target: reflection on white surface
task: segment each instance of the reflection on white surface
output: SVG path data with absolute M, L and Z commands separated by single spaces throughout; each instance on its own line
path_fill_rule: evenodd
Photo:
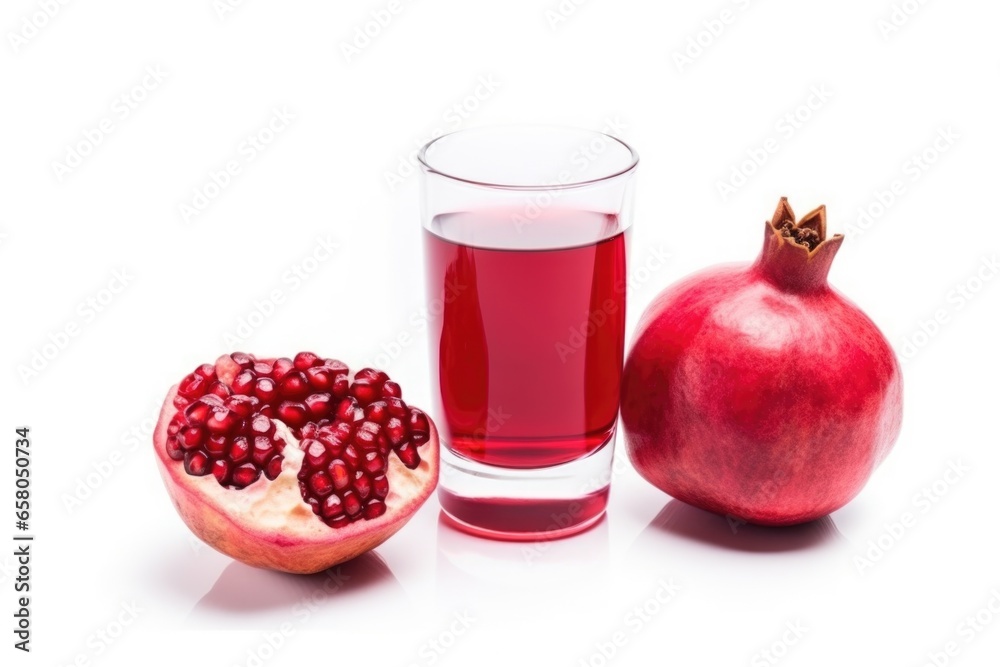
M 404 609 L 408 606 L 405 593 L 385 561 L 376 552 L 370 552 L 326 571 L 311 575 L 295 575 L 254 568 L 235 561 L 227 566 L 212 586 L 198 601 L 187 618 L 188 625 L 200 628 L 206 627 L 240 629 L 259 627 L 271 628 L 283 622 L 302 625 L 315 619 L 336 620 L 339 631 L 348 632 L 354 629 L 351 619 L 356 619 L 360 630 L 366 615 L 356 613 L 359 607 L 372 605 L 387 609 Z

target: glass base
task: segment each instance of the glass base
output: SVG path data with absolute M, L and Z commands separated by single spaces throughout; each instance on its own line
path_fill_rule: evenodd
M 595 525 L 604 514 L 607 504 L 614 448 L 614 433 L 604 444 L 587 457 L 561 465 L 535 469 L 518 469 L 490 466 L 463 458 L 446 448 L 441 449 L 441 476 L 438 494 L 444 517 L 452 526 L 464 532 L 486 538 L 513 541 L 542 541 L 562 538 L 579 533 Z

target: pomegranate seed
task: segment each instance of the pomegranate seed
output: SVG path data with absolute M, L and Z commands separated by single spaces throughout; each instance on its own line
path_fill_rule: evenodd
M 363 466 L 364 470 L 373 475 L 378 475 L 384 473 L 386 469 L 386 462 L 377 451 L 375 452 L 370 452 L 365 455 L 365 461 Z
M 332 393 L 337 398 L 342 399 L 348 396 L 350 388 L 350 381 L 346 375 L 339 375 L 335 377 L 332 388 Z
M 272 419 L 275 417 L 276 412 L 274 406 L 269 404 L 264 404 L 257 413 Z
M 304 371 L 307 379 L 313 389 L 320 391 L 328 391 L 333 385 L 335 375 L 330 369 L 324 366 L 315 366 Z
M 234 437 L 231 444 L 228 457 L 231 462 L 236 463 L 241 463 L 249 458 L 251 448 L 248 439 L 243 436 Z
M 371 482 L 361 471 L 357 471 L 353 487 L 361 500 L 366 500 L 369 496 L 371 492 Z
M 384 401 L 376 401 L 365 407 L 365 415 L 366 419 L 380 424 L 384 424 L 388 417 L 388 404 Z
M 261 401 L 253 396 L 238 395 L 227 398 L 224 405 L 228 409 L 240 418 L 244 419 L 251 416 Z
M 374 499 L 367 504 L 367 505 L 364 509 L 363 515 L 365 519 L 373 519 L 383 515 L 386 511 L 386 505 L 380 499 Z
M 333 483 L 326 473 L 322 471 L 318 471 L 309 477 L 309 487 L 316 496 L 324 497 L 333 492 Z
M 215 381 L 209 388 L 208 393 L 224 399 L 232 395 L 232 391 L 229 386 L 219 381 Z
M 280 419 L 293 428 L 302 427 L 308 420 L 308 411 L 306 407 L 303 403 L 292 401 L 284 401 L 279 406 L 277 412 Z
M 248 394 L 254 386 L 256 381 L 256 375 L 251 369 L 244 369 L 237 375 L 232 384 L 232 388 L 235 393 L 242 394 Z
M 270 480 L 274 480 L 281 474 L 283 457 L 279 455 L 272 458 L 268 463 L 264 471 L 265 476 Z
M 347 445 L 344 450 L 343 459 L 351 469 L 357 469 L 360 460 L 356 450 L 352 445 Z
M 390 416 L 402 419 L 408 417 L 409 409 L 405 402 L 395 396 L 386 400 Z
M 248 463 L 237 467 L 232 471 L 231 480 L 232 485 L 238 488 L 243 488 L 255 482 L 260 477 L 261 471 L 252 464 Z
M 346 516 L 338 516 L 327 523 L 334 529 L 345 527 L 351 523 L 351 519 Z
M 372 483 L 375 496 L 380 499 L 384 499 L 388 496 L 389 487 L 387 478 L 384 475 L 373 477 Z
M 347 467 L 341 459 L 336 459 L 330 463 L 328 470 L 331 479 L 335 489 L 339 491 L 349 486 L 350 482 L 350 477 Z
M 212 434 L 229 434 L 239 423 L 239 416 L 225 407 L 215 408 L 205 423 L 205 425 Z
M 416 448 L 409 443 L 405 443 L 395 450 L 397 455 L 407 468 L 414 469 L 418 467 L 420 462 L 419 454 L 417 453 Z
M 417 408 L 410 408 L 409 423 L 409 428 L 413 442 L 417 445 L 422 444 L 428 440 L 430 430 L 429 423 L 425 414 Z
M 344 510 L 347 515 L 353 517 L 359 514 L 361 510 L 361 504 L 355 493 L 349 490 L 344 493 L 342 499 Z
M 204 401 L 206 397 L 203 397 L 190 405 L 185 411 L 184 415 L 188 423 L 192 425 L 201 425 L 205 423 L 213 411 L 213 407 Z
M 378 436 L 367 430 L 359 429 L 354 441 L 364 450 L 369 451 L 377 449 L 378 443 Z M 367 424 L 372 422 L 366 422 Z
M 303 372 L 312 367 L 322 364 L 322 359 L 313 353 L 304 351 L 297 354 L 294 359 L 293 364 L 296 369 Z
M 408 434 L 406 429 L 401 420 L 396 417 L 391 417 L 386 424 L 385 431 L 389 441 L 393 447 L 400 446 L 406 439 Z
M 339 360 L 327 358 L 323 360 L 323 365 L 333 370 L 335 374 L 349 375 L 349 367 Z
M 331 495 L 325 499 L 320 507 L 320 514 L 326 519 L 331 519 L 343 513 L 343 505 L 339 497 L 335 495 Z
M 344 421 L 356 421 L 358 417 L 359 413 L 363 416 L 360 408 L 357 399 L 353 397 L 347 397 L 342 400 L 337 407 L 336 414 L 337 419 Z
M 273 370 L 273 364 L 266 362 L 259 361 L 254 364 L 253 369 L 256 375 L 260 377 L 270 376 Z
M 190 404 L 190 400 L 178 394 L 173 397 L 173 404 L 175 408 L 182 411 Z
M 276 360 L 273 365 L 271 376 L 275 381 L 279 381 L 290 371 L 294 369 L 294 364 L 291 359 L 285 358 L 284 357 Z
M 207 434 L 204 428 L 200 426 L 190 426 L 184 428 L 179 435 L 179 441 L 180 447 L 187 451 L 193 450 L 199 447 L 204 441 Z
M 365 378 L 360 379 L 355 379 L 355 382 L 350 386 L 350 391 L 353 396 L 357 398 L 358 402 L 363 405 L 367 405 L 381 397 L 380 387 L 371 380 Z
M 230 355 L 234 362 L 243 368 L 250 368 L 254 364 L 255 360 L 253 356 L 242 352 L 235 352 Z
M 217 379 L 215 365 L 206 363 L 201 365 L 195 369 L 194 373 L 211 382 Z
M 252 459 L 255 464 L 261 468 L 263 468 L 275 452 L 275 447 L 271 440 L 265 436 L 255 436 L 252 454 Z
M 270 378 L 264 377 L 258 379 L 253 390 L 254 395 L 262 402 L 267 403 L 274 401 L 278 396 L 278 390 L 275 382 Z
M 355 373 L 355 381 L 362 379 L 369 380 L 376 384 L 381 384 L 390 379 L 386 373 L 370 368 L 364 368 Z
M 292 400 L 299 400 L 305 398 L 311 391 L 309 384 L 304 374 L 299 371 L 289 371 L 278 383 L 279 392 L 284 398 Z
M 274 425 L 271 419 L 265 415 L 258 413 L 251 421 L 251 429 L 254 434 L 270 436 L 274 433 L 275 429 Z
M 200 398 L 206 391 L 208 384 L 207 379 L 193 371 L 183 379 L 178 387 L 178 394 L 183 397 L 189 399 L 193 399 Z
M 226 486 L 229 482 L 230 464 L 225 459 L 219 459 L 214 462 L 212 468 L 212 473 L 220 485 Z
M 205 443 L 204 448 L 207 454 L 216 458 L 223 456 L 227 450 L 228 442 L 225 436 L 221 435 L 211 435 Z
M 317 393 L 311 395 L 306 398 L 305 403 L 312 417 L 317 420 L 329 414 L 332 403 L 332 396 L 328 393 Z
M 309 466 L 315 468 L 323 467 L 329 458 L 326 448 L 322 443 L 316 440 L 308 440 L 301 443 L 305 448 L 305 459 Z
M 168 455 L 172 460 L 179 461 L 184 459 L 185 453 L 180 446 L 177 436 L 169 436 L 166 442 L 166 451 Z
M 203 476 L 209 473 L 209 458 L 200 452 L 189 452 L 184 457 L 184 466 L 187 473 L 193 476 Z
M 396 382 L 390 381 L 386 381 L 382 387 L 382 396 L 386 398 L 393 397 L 400 398 L 402 393 L 401 387 Z

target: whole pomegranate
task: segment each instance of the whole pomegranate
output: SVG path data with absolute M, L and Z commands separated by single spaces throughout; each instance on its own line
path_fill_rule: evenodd
M 375 548 L 400 529 L 435 489 L 438 477 L 438 439 L 432 421 L 420 410 L 404 403 L 400 386 L 381 371 L 365 368 L 350 378 L 347 365 L 305 351 L 292 358 L 262 359 L 238 352 L 197 368 L 168 392 L 154 435 L 154 449 L 162 477 L 179 515 L 198 537 L 223 553 L 251 565 L 296 573 L 315 573 Z
M 621 412 L 628 454 L 639 473 L 659 489 L 689 504 L 747 522 L 777 526 L 808 522 L 842 507 L 856 495 L 895 442 L 901 425 L 902 395 L 900 365 L 882 333 L 862 311 L 827 284 L 827 273 L 844 237 L 837 235 L 827 239 L 824 206 L 797 220 L 784 197 L 766 228 L 762 253 L 751 266 L 718 266 L 688 277 L 663 291 L 643 314 L 624 368 Z

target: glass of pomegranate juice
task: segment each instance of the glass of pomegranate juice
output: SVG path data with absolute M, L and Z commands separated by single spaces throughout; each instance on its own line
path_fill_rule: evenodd
M 439 497 L 447 522 L 471 534 L 507 540 L 551 539 L 577 533 L 599 522 L 607 504 L 624 350 L 626 261 L 637 153 L 622 141 L 600 132 L 545 126 L 508 126 L 465 130 L 431 140 L 419 154 L 423 179 L 421 213 L 424 234 L 432 373 L 442 448 Z

